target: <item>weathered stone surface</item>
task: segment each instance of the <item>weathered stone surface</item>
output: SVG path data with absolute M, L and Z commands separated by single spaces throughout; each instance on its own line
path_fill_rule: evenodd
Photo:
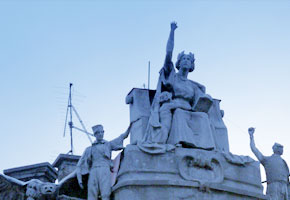
M 229 152 L 229 144 L 227 127 L 226 127 L 224 122 L 223 121 L 224 111 L 220 109 L 220 104 L 221 100 L 215 99 L 213 99 L 213 103 L 211 108 L 208 113 L 209 118 L 211 125 L 214 139 L 216 148 L 217 150 L 225 152 Z
M 167 142 L 169 144 L 173 144 L 173 145 L 181 143 L 192 147 L 197 147 L 205 149 L 215 149 L 215 144 L 211 127 L 209 119 L 207 114 L 203 112 L 192 112 L 183 110 L 179 108 L 175 110 L 172 120 L 172 124 Z
M 211 187 L 211 192 L 204 192 L 199 190 L 197 185 L 188 185 L 178 186 L 162 182 L 156 182 L 154 185 L 150 182 L 145 183 L 145 182 L 140 183 L 136 182 L 134 185 L 132 182 L 132 186 L 121 188 L 115 193 L 115 200 L 159 200 L 219 200 L 265 200 L 265 197 L 261 195 L 253 196 L 249 193 L 245 195 L 245 191 L 237 192 L 239 191 L 232 192 L 228 192 L 223 189 L 225 188 L 218 188 Z
M 60 195 L 58 198 L 58 200 L 86 200 L 84 199 L 78 198 L 66 196 L 67 195 Z
M 150 90 L 137 88 L 133 88 L 129 93 L 126 98 L 126 104 L 130 104 L 130 122 L 134 122 L 132 125 L 131 129 L 130 140 L 130 144 L 136 144 L 143 139 L 143 136 L 146 130 L 150 113 L 150 109 L 153 97 L 154 97 L 155 91 L 156 90 Z
M 115 200 L 122 200 L 126 199 L 143 200 L 148 199 L 152 200 L 163 199 L 168 199 L 172 200 L 181 199 L 224 199 L 265 199 L 261 182 L 259 164 L 256 162 L 247 163 L 246 166 L 236 165 L 227 162 L 222 154 L 218 152 L 195 149 L 176 148 L 175 151 L 169 152 L 163 154 L 155 155 L 148 154 L 141 151 L 134 145 L 128 145 L 125 150 L 118 175 L 118 182 L 113 188 Z M 205 187 L 209 189 L 211 193 L 200 191 L 200 187 Z
M 26 187 L 24 182 L 17 179 L 0 174 L 0 199 L 7 200 L 24 200 L 25 198 Z
M 52 165 L 54 167 L 58 169 L 58 181 L 60 181 L 66 176 L 73 172 L 76 168 L 77 163 L 80 158 L 80 156 L 67 154 L 60 154 L 57 158 Z
M 32 200 L 56 200 L 57 192 L 57 188 L 56 184 L 48 182 L 43 182 L 39 180 L 35 179 L 30 180 L 26 182 L 17 179 L 6 175 L 0 174 L 0 199 L 7 200 L 25 200 L 23 199 Z
M 44 182 L 50 182 L 54 183 L 57 177 L 57 172 L 50 163 L 47 162 L 43 163 L 42 163 L 31 165 L 20 167 L 3 170 L 5 175 L 13 177 L 17 179 L 25 182 L 30 180 L 32 179 L 36 179 L 40 180 Z

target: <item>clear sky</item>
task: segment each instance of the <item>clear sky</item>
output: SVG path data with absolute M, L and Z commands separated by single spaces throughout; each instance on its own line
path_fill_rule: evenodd
M 66 153 L 70 150 L 69 137 L 63 137 L 63 131 L 69 83 L 74 83 L 73 101 L 87 128 L 100 123 L 105 127 L 105 139 L 112 139 L 125 131 L 129 123 L 129 107 L 125 103 L 125 97 L 132 88 L 147 85 L 147 64 L 151 60 L 151 89 L 155 88 L 158 77 L 158 72 L 164 61 L 166 43 L 170 28 L 170 21 L 177 21 L 178 25 L 175 36 L 174 63 L 179 52 L 183 50 L 195 53 L 196 61 L 196 70 L 189 75 L 190 79 L 201 83 L 207 87 L 207 91 L 211 96 L 222 100 L 221 108 L 225 110 L 225 122 L 228 128 L 231 153 L 255 157 L 250 150 L 247 129 L 250 125 L 256 127 L 256 144 L 265 155 L 271 155 L 273 142 L 284 144 L 284 157 L 290 164 L 290 104 L 290 53 L 290 1 L 274 0 L 190 1 L 181 0 L 137 1 L 70 1 L 66 0 L 36 1 L 28 1 L 0 0 L 0 7 L 0 123 L 1 127 L 0 150 L 0 172 L 4 169 L 48 161 L 52 163 L 60 153 Z M 74 131 L 75 154 L 81 154 L 90 143 L 83 133 Z

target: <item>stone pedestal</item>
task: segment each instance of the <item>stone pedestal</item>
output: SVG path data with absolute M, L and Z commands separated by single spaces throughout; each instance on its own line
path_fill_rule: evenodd
M 58 195 L 58 200 L 86 200 L 84 199 L 78 198 L 66 196 L 64 195 L 60 195 L 59 197 Z
M 4 174 L 25 182 L 30 180 L 33 179 L 38 179 L 44 182 L 50 182 L 54 183 L 57 177 L 57 172 L 50 163 L 46 162 L 44 163 L 43 163 L 31 165 L 20 167 L 8 169 L 4 170 Z
M 64 177 L 68 175 L 75 170 L 77 163 L 80 158 L 80 156 L 74 155 L 64 154 L 60 154 L 54 162 L 52 166 L 58 169 L 58 181 L 61 181 Z
M 142 89 L 138 88 L 133 88 L 129 93 L 126 98 L 126 104 L 130 104 L 130 122 L 136 121 L 132 124 L 130 138 L 130 144 L 137 144 L 138 141 L 142 140 L 144 134 L 148 123 L 148 121 L 150 114 L 150 107 L 155 94 L 155 90 Z
M 243 163 L 234 164 L 227 161 L 222 153 L 197 149 L 177 148 L 173 151 L 157 155 L 153 155 L 142 152 L 136 145 L 128 145 L 125 150 L 118 175 L 118 179 L 117 183 L 113 188 L 114 200 L 132 199 L 137 200 L 200 200 L 204 199 L 209 200 L 264 200 L 263 189 L 261 182 L 259 163 L 254 161 Z

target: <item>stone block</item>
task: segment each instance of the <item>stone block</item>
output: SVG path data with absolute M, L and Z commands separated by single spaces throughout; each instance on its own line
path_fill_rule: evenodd
M 50 182 L 54 183 L 57 177 L 57 172 L 50 163 L 47 162 L 43 163 L 36 164 L 15 168 L 7 169 L 3 171 L 5 175 L 10 176 L 17 179 L 25 182 L 30 180 L 33 179 L 38 179 L 41 181 L 46 182 Z
M 58 200 L 86 200 L 84 199 L 78 198 L 66 196 L 67 195 L 59 195 L 58 198 Z
M 60 181 L 66 176 L 73 172 L 76 168 L 77 163 L 80 158 L 80 156 L 74 155 L 64 154 L 60 154 L 54 162 L 52 166 L 58 169 L 58 181 Z
M 261 182 L 259 163 L 254 161 L 243 165 L 236 165 L 228 162 L 220 152 L 196 149 L 182 148 L 178 147 L 173 151 L 157 155 L 153 155 L 145 153 L 139 150 L 137 146 L 133 145 L 128 145 L 125 150 L 118 175 L 117 183 L 113 188 L 114 200 L 122 200 L 126 199 L 143 200 L 198 200 L 202 199 L 213 200 L 265 200 L 263 193 L 263 189 Z
M 130 104 L 130 122 L 137 121 L 132 124 L 132 125 L 130 137 L 130 144 L 135 144 L 142 139 L 147 127 L 148 121 L 150 114 L 150 107 L 155 94 L 155 90 L 142 89 L 138 88 L 133 88 L 129 93 L 126 98 L 126 104 Z

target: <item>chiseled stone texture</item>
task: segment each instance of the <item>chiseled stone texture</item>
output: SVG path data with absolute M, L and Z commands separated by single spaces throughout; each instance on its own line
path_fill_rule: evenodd
M 251 196 L 243 195 L 236 193 L 226 192 L 222 190 L 212 190 L 208 192 L 199 191 L 196 187 L 190 186 L 187 187 L 171 186 L 170 185 L 166 186 L 156 185 L 148 183 L 148 185 L 140 187 L 139 185 L 125 187 L 115 192 L 115 200 L 173 200 L 249 200 L 266 199 L 262 197 L 260 198 Z
M 58 199 L 56 200 L 86 200 L 84 199 L 78 198 L 66 196 L 67 195 L 62 195 L 58 196 Z
M 150 155 L 139 150 L 137 146 L 133 145 L 128 145 L 125 150 L 118 175 L 118 182 L 113 188 L 114 200 L 121 200 L 127 199 L 132 200 L 182 200 L 199 200 L 203 199 L 212 200 L 236 200 L 265 199 L 261 182 L 259 163 L 255 162 L 247 163 L 245 166 L 241 165 L 237 165 L 227 162 L 222 154 L 218 152 L 195 149 L 176 148 L 174 151 L 163 154 L 155 155 Z M 199 186 L 207 186 L 207 190 L 203 191 Z
M 13 177 L 17 179 L 25 182 L 30 180 L 33 179 L 37 179 L 44 182 L 49 182 L 54 183 L 57 177 L 57 172 L 50 163 L 47 162 L 43 163 L 36 164 L 20 167 L 3 170 L 5 175 Z
M 155 94 L 155 90 L 142 89 L 138 88 L 133 88 L 126 97 L 126 104 L 130 104 L 130 122 L 134 122 L 132 125 L 131 129 L 130 140 L 130 144 L 136 144 L 143 139 L 144 134 L 147 127 L 148 122 L 150 114 L 150 110 L 151 104 Z
M 76 169 L 76 164 L 77 166 L 78 161 L 80 158 L 80 156 L 74 155 L 64 154 L 60 154 L 57 158 L 52 165 L 54 167 L 58 169 L 58 181 L 60 181 L 65 177 L 71 173 Z

